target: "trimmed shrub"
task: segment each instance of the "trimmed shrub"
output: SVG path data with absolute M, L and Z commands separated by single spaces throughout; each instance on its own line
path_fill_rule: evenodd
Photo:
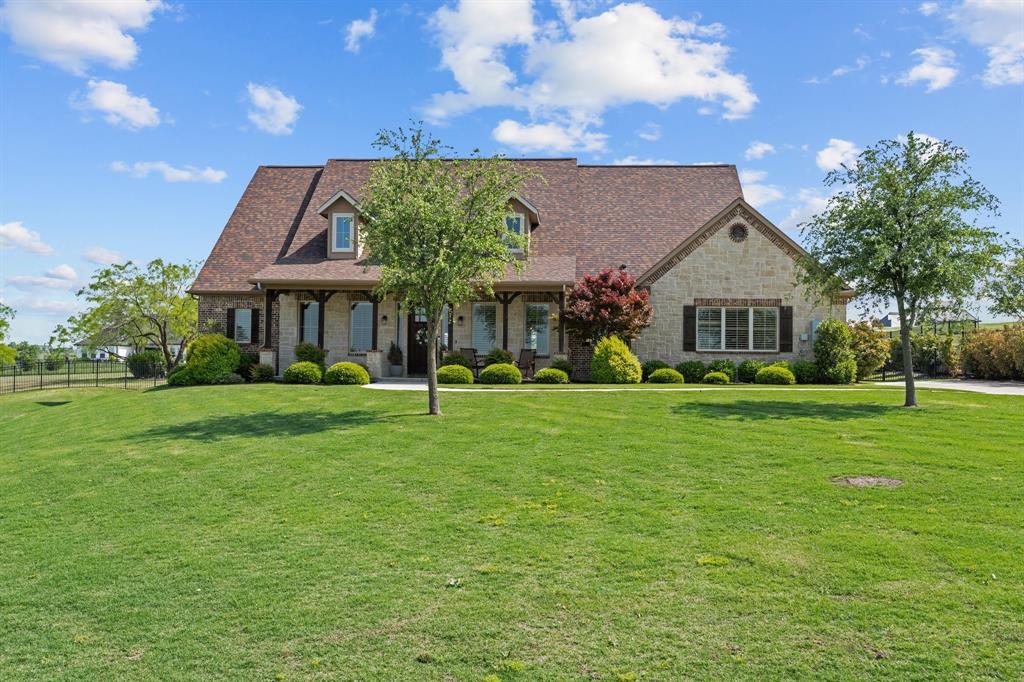
M 272 381 L 275 375 L 275 369 L 271 364 L 259 363 L 250 367 L 250 380 L 254 382 L 267 382 Z
M 492 348 L 485 357 L 484 362 L 485 367 L 494 364 L 509 364 L 513 363 L 514 358 L 511 352 L 498 348 Z
M 192 386 L 197 384 L 188 367 L 187 364 L 179 364 L 168 373 L 167 380 L 167 384 L 171 386 Z
M 244 378 L 240 375 L 236 373 L 232 372 L 224 375 L 215 383 L 220 384 L 225 384 L 229 385 L 240 384 L 246 383 L 245 382 Z
M 685 383 L 684 375 L 674 369 L 668 368 L 661 368 L 654 371 L 649 377 L 648 382 L 654 384 L 681 384 Z
M 856 362 L 853 358 L 849 358 L 838 363 L 828 368 L 825 372 L 823 377 L 828 383 L 839 384 L 852 384 L 856 379 L 857 367 Z
M 779 360 L 766 366 L 782 367 L 788 370 L 792 371 L 792 363 L 788 360 Z
M 437 379 L 439 384 L 471 384 L 475 381 L 472 371 L 466 367 L 458 364 L 453 364 L 440 367 L 437 371 Z
M 295 346 L 294 351 L 297 362 L 310 362 L 316 364 L 323 370 L 327 354 L 325 350 L 310 342 L 301 342 Z
M 802 360 L 793 363 L 792 371 L 798 384 L 813 384 L 818 382 L 818 367 L 814 362 Z
M 464 368 L 471 369 L 471 362 L 467 357 L 460 353 L 447 353 L 442 359 L 440 365 L 441 367 L 452 366 L 460 366 Z
M 702 383 L 709 384 L 730 384 L 731 382 L 729 377 L 726 373 L 718 371 L 712 371 L 705 374 L 702 380 Z
M 127 358 L 126 362 L 131 373 L 135 378 L 149 378 L 161 376 L 163 372 L 164 364 L 164 358 L 162 352 L 152 349 L 134 353 Z
M 975 377 L 989 379 L 1003 379 L 1024 378 L 1024 326 L 1018 325 L 1008 326 L 1000 330 L 986 330 L 973 333 L 964 340 L 962 348 L 962 361 L 963 371 Z
M 549 367 L 537 371 L 533 378 L 534 383 L 549 384 L 569 384 L 569 379 L 568 374 L 562 370 L 553 367 Z
M 642 374 L 642 381 L 647 381 L 653 372 L 659 369 L 668 368 L 671 366 L 660 360 L 654 359 L 656 360 L 649 360 L 641 364 Z
M 239 365 L 235 372 L 245 379 L 251 378 L 251 368 L 255 365 L 259 363 L 259 354 L 255 352 L 241 352 L 241 357 Z
M 850 325 L 851 335 L 851 347 L 857 366 L 857 381 L 862 380 L 882 366 L 890 356 L 890 342 L 887 334 L 882 327 L 871 323 L 862 321 Z
M 224 375 L 235 372 L 239 365 L 241 358 L 241 353 L 236 342 L 220 334 L 208 334 L 197 337 L 188 347 L 188 354 L 187 367 L 195 383 L 200 384 L 210 384 L 217 383 Z
M 361 365 L 350 362 L 339 362 L 332 365 L 323 375 L 324 384 L 341 385 L 364 385 L 370 383 L 370 378 L 367 370 Z
M 708 372 L 720 372 L 727 375 L 730 383 L 735 382 L 737 377 L 737 369 L 735 364 L 732 360 L 724 359 L 716 359 L 709 363 L 707 368 Z
M 550 365 L 551 368 L 563 371 L 566 375 L 571 377 L 573 369 L 572 364 L 567 358 L 561 357 L 553 359 Z
M 781 366 L 771 365 L 772 366 L 763 367 L 755 374 L 755 383 L 760 384 L 768 384 L 791 385 L 796 383 L 796 379 L 793 373 L 787 368 Z
M 676 365 L 675 369 L 684 377 L 686 383 L 700 383 L 707 371 L 705 364 L 701 361 L 697 360 L 691 360 L 682 362 Z
M 596 383 L 617 384 L 633 384 L 640 383 L 642 376 L 642 371 L 639 361 L 622 340 L 614 336 L 602 338 L 596 345 L 591 363 L 591 380 Z
M 518 384 L 522 382 L 522 378 L 520 370 L 512 364 L 504 363 L 496 363 L 486 367 L 481 371 L 479 379 L 480 383 L 487 384 Z
M 740 382 L 749 383 L 754 383 L 757 373 L 766 365 L 762 362 L 757 360 L 750 359 L 741 362 L 737 368 L 737 377 Z
M 315 384 L 320 383 L 322 376 L 322 372 L 320 366 L 314 362 L 306 361 L 300 361 L 292 364 L 283 372 L 283 378 L 285 383 L 294 384 Z

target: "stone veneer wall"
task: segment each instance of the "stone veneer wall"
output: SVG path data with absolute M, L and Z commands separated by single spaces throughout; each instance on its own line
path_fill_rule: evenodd
M 810 338 L 812 321 L 834 317 L 845 321 L 846 304 L 816 304 L 795 283 L 795 261 L 790 247 L 746 209 L 738 208 L 723 219 L 680 260 L 659 271 L 650 286 L 654 321 L 631 346 L 641 361 L 657 359 L 673 364 L 692 359 L 707 361 L 718 358 L 726 358 L 738 361 L 751 357 L 766 360 L 811 358 L 813 354 Z M 697 304 L 698 299 L 719 299 L 722 304 L 738 300 L 750 300 L 752 305 L 757 305 L 756 299 L 770 299 L 772 303 L 793 308 L 793 353 L 769 353 L 749 351 L 727 352 L 683 352 L 683 306 Z M 730 238 L 730 227 L 738 223 L 747 226 L 747 238 L 739 243 Z
M 261 293 L 255 294 L 199 294 L 198 311 L 199 329 L 201 333 L 225 333 L 227 328 L 227 310 L 232 308 L 260 309 L 259 334 L 254 343 L 240 344 L 242 350 L 248 352 L 257 352 L 262 348 L 268 347 L 262 342 L 265 331 L 265 295 Z M 269 347 L 276 349 L 279 331 L 279 304 L 275 302 L 271 307 L 272 325 L 272 336 Z

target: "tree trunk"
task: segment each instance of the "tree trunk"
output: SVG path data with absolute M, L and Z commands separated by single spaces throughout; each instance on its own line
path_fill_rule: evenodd
M 441 416 L 441 411 L 439 403 L 437 376 L 437 357 L 436 348 L 439 317 L 432 312 L 428 316 L 427 339 L 427 367 L 428 389 L 428 400 L 429 414 L 435 416 Z
M 900 320 L 900 333 L 905 379 L 905 407 L 917 407 L 912 351 L 910 322 L 907 318 L 905 306 L 901 299 L 897 299 L 898 309 Z

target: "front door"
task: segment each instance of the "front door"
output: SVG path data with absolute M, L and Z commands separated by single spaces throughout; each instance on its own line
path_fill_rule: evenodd
M 426 315 L 422 314 L 412 313 L 409 316 L 407 346 L 407 375 L 412 376 L 421 376 L 427 374 L 427 345 L 426 341 L 427 329 Z

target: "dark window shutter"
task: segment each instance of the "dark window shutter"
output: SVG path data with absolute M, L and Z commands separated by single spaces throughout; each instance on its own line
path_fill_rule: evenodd
M 226 334 L 227 338 L 231 339 L 235 339 L 235 309 L 230 307 L 227 311 Z
M 793 308 L 790 306 L 784 306 L 780 308 L 779 327 L 779 352 L 793 352 Z
M 260 319 L 260 310 L 254 307 L 251 311 L 251 330 L 250 335 L 251 343 L 259 345 Z
M 696 351 L 696 306 L 691 305 L 689 306 L 684 306 L 683 313 L 683 351 Z

